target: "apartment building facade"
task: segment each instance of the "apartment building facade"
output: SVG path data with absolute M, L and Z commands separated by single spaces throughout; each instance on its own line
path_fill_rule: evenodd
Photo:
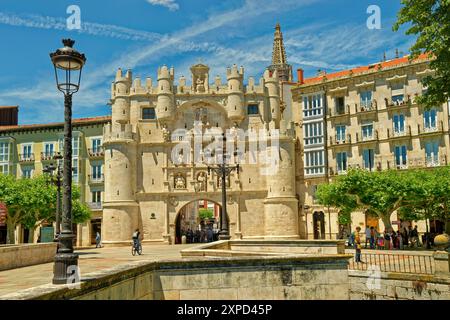
M 405 57 L 331 74 L 321 74 L 316 77 L 302 80 L 293 90 L 293 110 L 296 115 L 297 131 L 303 143 L 299 156 L 303 159 L 303 170 L 298 189 L 304 190 L 301 212 L 305 226 L 306 238 L 334 238 L 339 231 L 338 214 L 335 210 L 322 207 L 315 200 L 315 190 L 320 183 L 326 183 L 351 168 L 362 168 L 372 171 L 391 169 L 406 170 L 410 168 L 430 168 L 447 164 L 450 150 L 449 131 L 449 104 L 439 105 L 429 110 L 416 103 L 416 97 L 420 96 L 426 89 L 422 83 L 423 78 L 433 74 L 427 56 L 423 55 L 412 61 Z M 381 220 L 367 216 L 362 212 L 357 212 L 352 215 L 352 225 L 346 227 L 353 229 L 357 226 L 374 226 L 383 232 L 384 228 Z M 427 222 L 432 229 L 434 221 L 418 221 L 419 230 L 425 232 Z M 409 223 L 400 221 L 394 213 L 392 220 L 396 223 L 405 225 Z M 321 150 L 326 153 L 321 157 Z
M 101 117 L 77 119 L 73 119 L 73 138 L 72 142 L 73 148 L 72 164 L 73 168 L 73 183 L 80 187 L 81 195 L 81 200 L 87 203 L 92 212 L 91 220 L 85 223 L 74 226 L 77 246 L 85 246 L 95 243 L 95 233 L 101 229 L 102 209 L 102 202 L 104 191 L 104 155 L 102 146 L 103 136 L 103 126 L 111 121 L 109 116 Z M 48 124 L 16 125 L 0 126 L 0 173 L 14 175 L 18 178 L 28 178 L 43 174 L 43 169 L 51 164 L 58 165 L 54 157 L 58 153 L 63 153 L 63 123 L 50 123 Z M 18 226 L 15 233 L 15 243 L 28 242 L 28 231 L 21 226 Z M 38 239 L 39 230 L 36 231 L 34 242 Z M 1 229 L 7 226 L 0 226 Z

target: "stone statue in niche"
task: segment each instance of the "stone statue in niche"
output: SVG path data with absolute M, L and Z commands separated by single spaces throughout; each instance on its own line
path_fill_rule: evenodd
M 180 173 L 178 173 L 175 178 L 174 185 L 175 189 L 186 189 L 186 181 L 182 174 Z
M 199 172 L 197 176 L 197 191 L 206 191 L 207 176 L 205 172 Z
M 204 81 L 205 80 L 203 80 L 199 78 L 198 78 L 196 82 L 196 91 L 197 93 L 201 93 L 205 92 Z
M 168 130 L 167 125 L 164 125 L 162 129 L 163 138 L 164 142 L 170 142 L 171 140 L 171 132 Z
M 227 175 L 225 180 L 226 184 L 226 188 L 230 188 L 230 182 L 231 180 L 229 175 Z M 220 188 L 222 187 L 222 177 L 218 176 L 217 177 L 217 187 Z

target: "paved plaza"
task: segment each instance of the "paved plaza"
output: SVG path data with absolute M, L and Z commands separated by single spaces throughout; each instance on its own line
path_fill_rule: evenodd
M 181 259 L 180 250 L 194 246 L 197 244 L 187 244 L 185 245 L 143 245 L 143 254 L 140 256 L 132 256 L 131 251 L 131 247 L 109 247 L 78 250 L 79 256 L 79 264 L 81 276 L 97 271 L 111 268 L 118 265 L 138 260 L 147 260 L 152 261 L 160 259 Z M 4 295 L 25 289 L 51 283 L 53 274 L 53 263 L 46 263 L 32 266 L 2 271 L 0 273 L 0 297 Z

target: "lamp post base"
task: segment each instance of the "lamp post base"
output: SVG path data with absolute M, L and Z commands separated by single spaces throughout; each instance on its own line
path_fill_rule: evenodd
M 78 268 L 78 254 L 74 253 L 56 253 L 54 261 L 54 274 L 52 282 L 54 284 L 70 284 L 79 281 Z
M 225 233 L 219 232 L 219 240 L 230 240 L 231 238 L 231 236 L 227 233 Z

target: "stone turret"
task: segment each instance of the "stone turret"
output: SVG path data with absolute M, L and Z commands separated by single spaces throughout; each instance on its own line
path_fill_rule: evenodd
M 128 244 L 130 236 L 135 229 L 139 227 L 139 213 L 138 206 L 135 200 L 136 185 L 136 176 L 137 146 L 135 135 L 132 130 L 132 124 L 111 123 L 104 126 L 103 145 L 105 150 L 105 154 L 104 158 L 106 170 L 105 171 L 105 192 L 103 216 L 103 231 L 102 240 L 105 245 Z
M 299 239 L 298 220 L 298 201 L 296 197 L 295 184 L 295 175 L 292 173 L 295 172 L 295 133 L 283 127 L 283 131 L 279 131 L 279 149 L 276 145 L 271 155 L 274 169 L 267 173 L 266 180 L 268 193 L 264 203 L 265 227 L 265 238 L 276 238 Z
M 169 121 L 173 119 L 175 115 L 175 108 L 173 87 L 174 73 L 174 69 L 172 68 L 169 69 L 166 65 L 158 69 L 158 75 L 157 82 L 158 80 L 157 95 L 157 108 L 156 112 L 157 114 L 157 118 L 161 121 Z
M 243 88 L 244 68 L 242 67 L 238 70 L 237 66 L 234 64 L 232 68 L 227 68 L 228 93 L 227 102 L 227 107 L 228 117 L 233 121 L 239 122 L 244 119 L 246 114 L 244 106 L 244 92 Z
M 129 69 L 124 77 L 121 69 L 119 69 L 112 87 L 113 91 L 112 98 L 112 119 L 111 124 L 104 125 L 103 139 L 105 174 L 105 189 L 103 217 L 102 240 L 105 245 L 128 244 L 130 235 L 139 225 L 139 213 L 138 206 L 135 200 L 136 180 L 137 143 L 136 135 L 133 131 L 133 126 L 130 122 L 130 100 L 135 99 L 133 95 L 145 93 L 147 88 L 142 87 L 140 78 L 132 79 L 132 74 Z
M 279 123 L 281 115 L 280 108 L 280 95 L 278 75 L 276 70 L 273 72 L 267 69 L 264 74 L 264 81 L 268 96 L 271 118 L 271 128 L 279 128 Z
M 112 86 L 112 123 L 128 123 L 130 119 L 130 106 L 129 97 L 132 80 L 132 75 L 130 70 L 127 71 L 125 76 L 123 76 L 122 70 L 119 68 L 116 74 L 115 80 Z

